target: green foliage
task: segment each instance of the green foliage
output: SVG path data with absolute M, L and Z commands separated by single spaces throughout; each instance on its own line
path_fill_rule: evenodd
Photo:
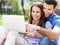
M 2 1 L 3 0 L 0 0 L 0 4 Z
M 16 2 L 14 6 L 13 4 L 12 13 L 17 13 L 18 11 L 19 5 L 18 7 L 18 2 Z
M 2 26 L 2 15 L 0 15 L 0 26 Z
M 0 14 L 2 13 L 1 9 L 2 11 L 2 3 L 1 5 L 2 1 L 3 0 L 0 0 Z
M 25 16 L 25 21 L 28 21 L 29 17 L 29 15 L 25 15 L 24 18 Z

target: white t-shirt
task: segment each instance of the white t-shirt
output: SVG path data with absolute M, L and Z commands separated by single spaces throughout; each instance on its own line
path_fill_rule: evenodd
M 45 26 L 46 29 L 53 28 L 53 25 L 48 21 L 46 21 Z

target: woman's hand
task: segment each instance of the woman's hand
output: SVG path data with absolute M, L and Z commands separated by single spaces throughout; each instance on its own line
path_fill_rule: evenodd
M 27 31 L 30 30 L 36 30 L 40 29 L 40 27 L 35 25 L 30 24 L 26 24 L 25 26 Z
M 33 32 L 32 32 L 25 34 L 26 37 L 30 37 L 31 38 L 35 37 L 35 33 Z
M 35 27 L 31 24 L 26 24 L 25 26 L 27 31 L 29 31 L 33 30 L 33 27 Z

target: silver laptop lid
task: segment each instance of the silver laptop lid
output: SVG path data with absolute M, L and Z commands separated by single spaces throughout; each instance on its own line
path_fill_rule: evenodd
M 22 15 L 2 15 L 2 20 L 4 29 L 9 30 L 13 30 L 18 32 L 25 33 L 26 31 L 25 27 L 25 23 L 24 16 Z

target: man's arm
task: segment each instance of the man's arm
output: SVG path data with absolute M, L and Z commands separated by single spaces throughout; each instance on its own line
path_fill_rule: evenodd
M 56 29 L 56 25 L 53 29 L 53 30 L 46 29 L 39 26 L 28 24 L 26 26 L 26 30 L 38 30 L 39 34 L 40 32 L 41 34 L 46 36 L 50 38 L 51 41 L 52 39 L 52 41 L 56 39 L 60 34 L 60 26 L 59 28 L 57 27 Z
M 56 30 L 59 32 L 54 32 L 54 30 L 49 30 L 41 27 L 40 30 L 37 31 L 41 33 L 41 34 L 46 36 L 50 38 L 51 41 L 53 41 L 58 37 L 60 32 L 58 30 L 60 29 Z
M 33 32 L 35 33 L 35 37 L 40 38 L 45 37 L 43 35 L 38 32 Z

